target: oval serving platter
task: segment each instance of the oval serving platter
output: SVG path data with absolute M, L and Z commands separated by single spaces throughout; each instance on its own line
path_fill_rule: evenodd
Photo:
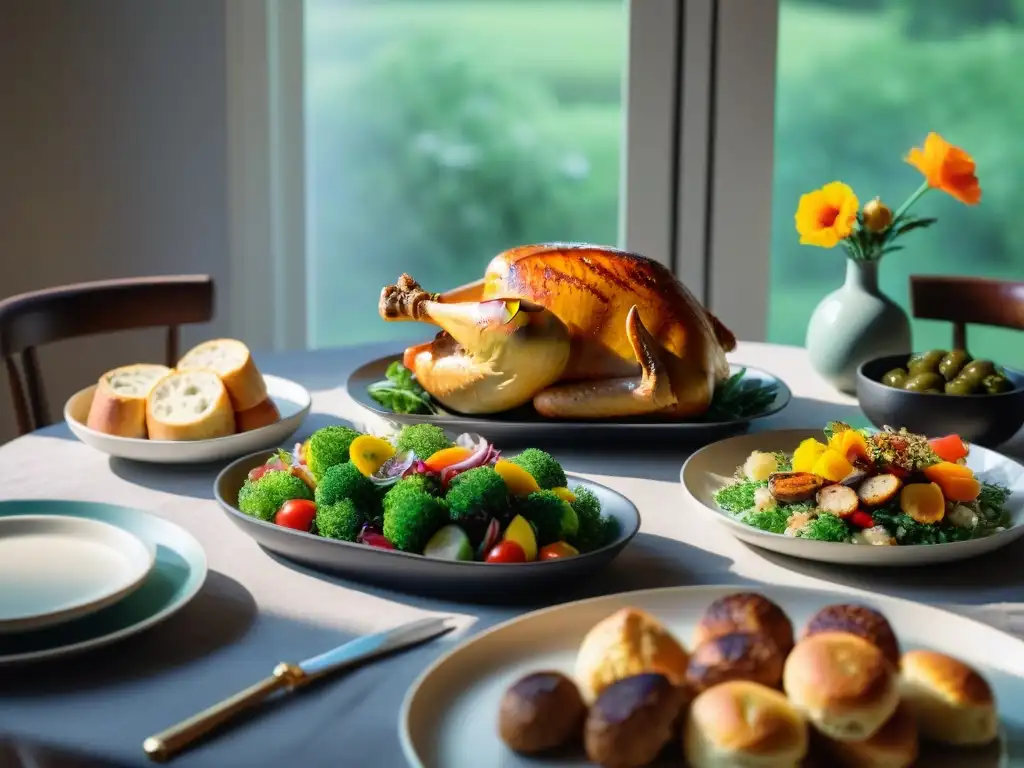
M 612 489 L 570 474 L 572 485 L 584 485 L 598 496 L 603 512 L 618 520 L 620 535 L 614 542 L 598 550 L 568 558 L 525 563 L 507 564 L 443 560 L 395 550 L 387 550 L 356 543 L 331 539 L 265 522 L 237 510 L 238 493 L 250 470 L 265 463 L 273 453 L 265 451 L 241 458 L 226 467 L 217 477 L 214 490 L 221 507 L 232 521 L 264 549 L 305 566 L 355 580 L 411 593 L 466 599 L 494 599 L 568 584 L 584 578 L 610 563 L 626 546 L 639 530 L 640 517 L 635 505 Z
M 115 457 L 148 463 L 183 464 L 223 461 L 285 443 L 299 428 L 311 409 L 311 394 L 298 383 L 276 376 L 264 375 L 269 397 L 275 402 L 281 415 L 281 420 L 268 426 L 215 439 L 188 441 L 167 441 L 120 437 L 99 432 L 85 426 L 96 385 L 81 390 L 68 400 L 64 408 L 65 421 L 78 439 L 96 449 Z
M 692 454 L 681 469 L 681 483 L 694 511 L 723 525 L 737 538 L 751 545 L 793 557 L 836 564 L 870 566 L 915 566 L 964 560 L 1002 548 L 1024 535 L 1024 466 L 994 451 L 977 445 L 971 445 L 967 464 L 979 478 L 1005 486 L 1011 491 L 1006 507 L 1013 523 L 1004 531 L 980 538 L 950 543 L 891 546 L 872 546 L 812 540 L 764 531 L 742 523 L 733 515 L 717 506 L 714 500 L 715 492 L 731 481 L 736 470 L 754 450 L 771 452 L 780 451 L 790 454 L 802 440 L 812 437 L 820 439 L 821 430 L 791 429 L 740 435 L 708 445 Z
M 500 766 L 504 768 L 584 768 L 593 764 L 578 752 L 552 757 L 523 758 L 505 747 L 497 733 L 499 703 L 506 688 L 523 675 L 540 670 L 556 670 L 572 676 L 576 654 L 584 635 L 599 621 L 623 607 L 642 609 L 657 617 L 689 649 L 696 625 L 711 601 L 739 591 L 755 591 L 774 601 L 786 612 L 797 632 L 816 611 L 828 604 L 858 602 L 878 609 L 891 623 L 903 650 L 926 648 L 953 655 L 981 671 L 994 689 L 1000 719 L 1001 737 L 986 747 L 970 750 L 924 746 L 920 765 L 936 768 L 997 768 L 1024 762 L 1024 642 L 993 627 L 934 606 L 876 594 L 830 591 L 759 584 L 753 587 L 721 586 L 670 587 L 597 597 L 525 614 L 467 639 L 442 656 L 414 682 L 406 696 L 399 717 L 400 740 L 407 761 L 414 768 L 446 768 L 450 766 Z M 649 768 L 682 765 L 680 756 L 667 757 Z
M 353 371 L 346 382 L 347 393 L 361 407 L 386 420 L 400 424 L 431 423 L 454 432 L 477 432 L 491 436 L 497 441 L 543 440 L 547 442 L 577 441 L 598 438 L 612 439 L 633 438 L 671 439 L 690 443 L 705 442 L 744 430 L 753 422 L 778 413 L 790 403 L 792 393 L 781 379 L 761 369 L 731 363 L 732 374 L 746 368 L 743 380 L 776 386 L 775 399 L 767 408 L 756 416 L 728 421 L 670 421 L 648 418 L 593 420 L 559 420 L 542 417 L 530 406 L 499 414 L 484 416 L 465 416 L 440 409 L 436 414 L 400 414 L 383 407 L 370 397 L 367 390 L 370 385 L 384 379 L 386 370 L 391 363 L 401 361 L 401 355 L 390 355 L 370 361 Z

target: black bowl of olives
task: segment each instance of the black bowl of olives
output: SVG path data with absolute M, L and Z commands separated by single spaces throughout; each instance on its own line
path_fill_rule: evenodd
M 990 360 L 974 359 L 964 350 L 935 350 L 917 354 L 888 356 L 864 362 L 858 369 L 856 387 L 859 404 L 866 415 L 876 427 L 904 427 L 913 432 L 934 436 L 957 434 L 966 441 L 986 446 L 999 445 L 1014 436 L 1024 423 L 1024 374 L 998 365 Z

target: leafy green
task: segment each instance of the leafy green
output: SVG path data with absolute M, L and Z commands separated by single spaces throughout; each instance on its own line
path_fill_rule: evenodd
M 740 481 L 724 487 L 714 493 L 714 501 L 723 510 L 734 513 L 746 512 L 755 506 L 755 493 L 758 488 L 767 486 L 767 482 L 761 481 L 740 480 Z
M 384 380 L 370 384 L 367 388 L 367 394 L 381 406 L 395 413 L 410 414 L 432 414 L 438 411 L 429 394 L 418 384 L 413 373 L 398 361 L 394 361 L 387 368 Z
M 872 518 L 877 525 L 882 525 L 896 540 L 899 545 L 940 544 L 971 539 L 978 536 L 978 529 L 963 528 L 944 522 L 933 524 L 922 524 L 900 511 L 897 505 L 872 510 Z
M 776 471 L 781 472 L 787 472 L 792 471 L 792 457 L 781 451 L 772 452 L 776 460 Z
M 779 386 L 775 383 L 764 383 L 758 379 L 745 379 L 747 369 L 743 368 L 733 374 L 723 383 L 716 387 L 709 410 L 702 419 L 706 421 L 729 421 L 753 417 L 761 414 L 774 402 Z
M 800 532 L 800 537 L 822 541 L 833 542 L 848 542 L 851 537 L 851 531 L 849 525 L 836 515 L 829 513 L 822 513 L 809 522 Z
M 1011 494 L 1008 488 L 994 483 L 982 482 L 980 492 L 976 502 L 982 522 L 994 527 L 1008 527 L 1011 522 L 1009 513 L 1004 507 Z
M 831 441 L 832 437 L 836 434 L 841 432 L 850 430 L 852 428 L 849 425 L 843 422 L 834 421 L 830 421 L 823 430 L 824 435 L 827 441 Z
M 743 517 L 741 521 L 746 524 L 765 531 L 778 534 L 784 533 L 788 524 L 790 513 L 788 510 L 778 506 L 775 506 L 768 509 L 757 512 L 753 512 Z

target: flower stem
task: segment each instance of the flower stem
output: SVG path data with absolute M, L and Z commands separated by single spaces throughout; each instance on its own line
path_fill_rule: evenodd
M 926 180 L 920 186 L 901 206 L 896 212 L 891 223 L 890 228 L 898 223 L 916 201 L 930 188 Z

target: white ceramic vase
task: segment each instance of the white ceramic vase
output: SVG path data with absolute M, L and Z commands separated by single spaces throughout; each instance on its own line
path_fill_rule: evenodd
M 839 391 L 851 394 L 855 393 L 856 371 L 861 364 L 873 358 L 911 352 L 911 334 L 910 323 L 905 311 L 878 289 L 878 263 L 847 259 L 846 277 L 843 285 L 822 299 L 812 315 L 807 331 L 806 344 L 813 369 Z

